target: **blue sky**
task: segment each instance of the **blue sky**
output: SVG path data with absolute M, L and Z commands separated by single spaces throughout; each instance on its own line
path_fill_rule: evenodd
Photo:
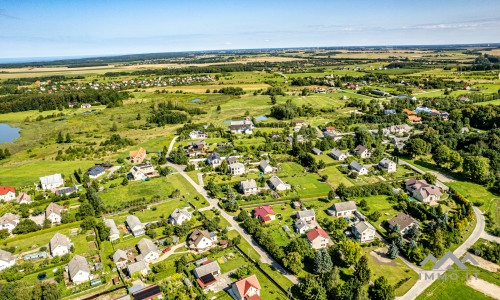
M 294 47 L 388 45 L 447 44 L 500 42 L 500 1 L 423 0 L 419 1 L 372 1 L 300 1 L 244 0 L 222 1 L 214 0 L 168 1 L 130 1 L 126 0 L 76 1 L 33 1 L 13 0 L 0 2 L 0 58 L 106 55 L 201 50 Z

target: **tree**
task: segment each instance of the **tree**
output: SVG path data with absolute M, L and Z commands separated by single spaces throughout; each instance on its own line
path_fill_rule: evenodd
M 343 256 L 344 254 L 344 259 L 347 264 L 350 265 L 356 264 L 360 258 L 362 254 L 362 250 L 360 244 L 352 239 L 348 239 L 343 243 L 341 245 L 341 249 Z
M 118 130 L 116 122 L 113 122 L 113 124 L 110 130 L 112 132 L 116 132 Z
M 58 135 L 57 139 L 57 143 L 62 143 L 64 142 L 64 138 L 61 132 L 59 132 Z
M 399 252 L 398 248 L 395 243 L 394 241 L 393 241 L 388 250 L 388 256 L 392 259 L 396 259 L 398 256 Z
M 99 221 L 96 225 L 97 233 L 98 231 L 99 238 L 101 241 L 105 241 L 109 239 L 110 232 L 110 228 L 106 226 L 105 225 L 103 221 Z
M 277 103 L 276 96 L 275 95 L 271 95 L 271 101 L 272 105 L 275 105 Z
M 337 294 L 337 289 L 341 281 L 340 280 L 340 275 L 339 270 L 337 266 L 335 266 L 331 271 L 326 273 L 322 275 L 323 281 L 323 285 L 326 289 L 328 293 L 329 294 L 333 296 Z
M 72 141 L 72 139 L 70 133 L 67 133 L 66 136 L 65 143 L 71 143 Z
M 42 228 L 33 221 L 34 220 L 28 219 L 22 219 L 13 230 L 12 232 L 15 234 L 22 234 L 37 231 L 41 229 Z
M 183 273 L 186 267 L 187 261 L 188 263 L 186 256 L 183 256 L 175 262 L 176 270 L 177 273 Z
M 95 217 L 86 217 L 82 222 L 80 225 L 80 226 L 84 232 L 85 231 L 92 229 L 97 223 L 97 219 L 96 221 Z
M 121 183 L 121 185 L 124 185 L 122 186 L 128 185 L 129 182 L 127 177 L 124 177 Z
M 333 267 L 333 262 L 332 264 L 331 258 L 326 249 L 323 248 L 318 251 L 317 251 L 313 261 L 313 272 L 316 274 L 321 274 L 325 272 L 329 272 L 331 271 Z
M 297 274 L 301 272 L 304 266 L 302 262 L 302 258 L 299 252 L 292 252 L 291 253 L 287 253 L 289 254 L 283 258 L 283 262 L 284 266 L 292 272 L 292 273 Z
M 432 157 L 434 160 L 438 165 L 445 165 L 449 160 L 451 150 L 450 150 L 448 146 L 444 145 L 440 145 L 442 146 L 437 147 L 434 152 Z
M 435 175 L 429 172 L 427 172 L 423 175 L 423 179 L 427 181 L 430 184 L 434 184 L 436 182 L 437 178 Z
M 333 200 L 335 197 L 335 192 L 332 190 L 330 190 L 328 194 L 328 200 Z
M 141 120 L 141 115 L 142 114 L 138 113 L 136 119 L 137 120 Z
M 410 155 L 414 157 L 418 155 L 422 155 L 426 153 L 427 147 L 427 142 L 419 138 L 415 138 L 410 140 L 409 140 L 405 146 L 405 148 L 409 155 Z
M 387 279 L 383 276 L 381 276 L 375 280 L 374 285 L 370 286 L 368 290 L 368 293 L 371 300 L 391 300 L 395 299 L 394 287 L 388 283 Z
M 466 156 L 463 161 L 463 174 L 468 178 L 476 182 L 482 183 L 486 183 L 486 182 L 490 175 L 490 161 L 488 158 L 480 156 Z
M 409 229 L 408 234 L 409 238 L 414 240 L 419 238 L 421 233 L 420 230 L 419 226 L 415 225 L 414 225 Z
M 395 242 L 396 246 L 400 249 L 403 249 L 405 244 L 401 231 L 397 230 L 399 231 L 396 231 L 396 235 Z
M 368 259 L 366 255 L 363 255 L 359 260 L 355 267 L 354 278 L 363 284 L 361 285 L 368 284 L 370 279 L 371 271 L 368 265 Z
M 76 213 L 77 218 L 82 219 L 86 217 L 93 216 L 95 216 L 95 212 L 93 207 L 92 206 L 88 201 L 85 201 L 79 206 L 77 214 Z
M 49 219 L 45 219 L 44 221 L 43 228 L 46 229 L 51 228 L 52 224 L 52 223 Z

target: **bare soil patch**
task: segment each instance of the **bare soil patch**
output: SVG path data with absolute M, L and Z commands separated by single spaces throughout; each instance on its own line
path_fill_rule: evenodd
M 479 263 L 479 267 L 485 270 L 495 273 L 500 269 L 500 265 L 494 263 L 484 259 L 481 257 L 471 254 L 472 257 Z
M 379 248 L 375 250 L 374 250 L 369 253 L 373 258 L 374 262 L 381 265 L 387 265 L 397 267 L 397 264 L 387 256 L 387 253 L 388 249 L 386 248 Z
M 494 299 L 500 299 L 500 287 L 494 284 L 488 282 L 484 280 L 478 278 L 477 280 L 473 279 L 466 282 L 467 285 L 472 288 Z

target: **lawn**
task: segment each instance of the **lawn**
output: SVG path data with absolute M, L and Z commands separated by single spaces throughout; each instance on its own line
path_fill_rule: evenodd
M 241 241 L 238 245 L 239 248 L 246 254 L 251 258 L 255 260 L 259 260 L 260 259 L 260 255 L 258 254 L 256 250 L 254 250 L 252 246 L 251 246 L 242 236 Z M 227 235 L 229 239 L 234 239 L 235 237 L 241 235 L 235 230 L 230 230 Z
M 381 232 L 385 232 L 385 230 L 379 226 L 383 221 L 392 218 L 400 212 L 393 208 L 393 204 L 388 201 L 389 196 L 383 195 L 375 195 L 377 196 L 364 197 L 356 198 L 357 202 L 366 199 L 369 210 L 360 209 L 362 213 L 367 216 L 375 211 L 379 211 L 382 215 L 376 222 L 370 221 L 375 228 Z
M 296 186 L 298 191 L 297 194 L 301 197 L 308 198 L 326 196 L 331 189 L 327 183 L 321 181 L 320 177 L 316 174 L 308 174 L 304 176 L 282 178 L 282 180 L 289 184 Z
M 320 175 L 327 175 L 328 177 L 328 182 L 333 186 L 336 188 L 342 183 L 346 186 L 353 186 L 353 183 L 343 174 L 337 169 L 337 166 L 329 166 L 324 169 L 324 170 L 320 172 Z
M 280 176 L 291 176 L 303 173 L 304 168 L 300 165 L 296 163 L 292 162 L 288 163 L 283 163 L 281 164 L 281 168 L 278 173 L 277 175 Z

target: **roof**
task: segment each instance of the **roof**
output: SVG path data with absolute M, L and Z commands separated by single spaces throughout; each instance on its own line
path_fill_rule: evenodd
M 0 259 L 1 261 L 10 262 L 11 260 L 11 255 L 12 255 L 11 253 L 4 250 L 1 250 L 0 248 Z
M 388 219 L 388 223 L 394 227 L 397 225 L 399 225 L 401 230 L 405 229 L 408 226 L 414 222 L 417 222 L 412 217 L 403 212 L 400 212 L 398 215 L 389 220 Z
M 157 248 L 152 241 L 152 240 L 146 238 L 142 238 L 137 244 L 137 248 L 138 248 L 142 256 L 152 252 L 156 252 L 158 251 Z
M 0 224 L 5 224 L 9 223 L 15 226 L 20 220 L 20 216 L 15 214 L 10 213 L 6 213 L 1 217 L 0 218 Z
M 69 194 L 73 193 L 77 191 L 77 189 L 74 185 L 73 187 L 68 187 L 57 190 L 56 193 L 58 195 L 65 194 Z
M 215 152 L 212 152 L 208 157 L 209 161 L 210 160 L 220 159 L 221 158 L 219 153 Z
M 133 229 L 138 226 L 140 226 L 142 228 L 143 226 L 138 217 L 134 215 L 128 215 L 126 219 L 126 223 L 128 224 L 129 228 Z
M 395 162 L 387 158 L 384 158 L 380 160 L 379 163 L 379 164 L 388 165 L 396 164 Z
M 268 215 L 275 215 L 275 213 L 272 208 L 272 207 L 268 205 L 266 206 L 260 206 L 254 209 L 254 216 L 256 217 L 260 216 L 262 218 Z
M 229 157 L 228 159 L 227 157 L 227 162 L 229 165 L 237 162 L 237 158 L 235 157 Z
M 406 188 L 410 190 L 415 190 L 419 191 L 423 198 L 427 198 L 430 195 L 435 195 L 439 198 L 442 194 L 441 191 L 436 186 L 428 184 L 425 180 L 418 180 L 414 178 L 412 178 L 405 183 Z
M 113 261 L 116 263 L 122 260 L 128 260 L 128 257 L 125 251 L 121 249 L 117 249 L 113 255 Z
M 235 162 L 237 163 L 233 163 L 229 165 L 229 168 L 234 169 L 241 168 L 245 168 L 245 165 L 241 163 Z
M 146 263 L 142 260 L 131 264 L 127 266 L 127 268 L 130 274 L 133 274 L 137 272 L 145 270 L 149 270 L 149 268 Z
M 31 202 L 31 196 L 26 193 L 22 192 L 17 196 L 17 202 L 20 203 L 24 201 L 29 202 Z
M 69 248 L 70 248 L 70 242 L 68 237 L 60 233 L 56 233 L 50 240 L 50 247 L 51 253 L 56 247 L 60 246 L 63 246 Z
M 13 187 L 0 186 L 0 195 L 4 195 L 10 192 L 16 193 L 15 192 L 15 188 Z
M 301 230 L 303 228 L 307 228 L 305 227 L 309 228 L 308 224 L 304 221 L 300 219 L 301 220 L 296 221 L 295 223 L 295 227 L 299 230 Z
M 145 158 L 146 156 L 146 150 L 141 147 L 142 148 L 140 148 L 136 151 L 130 151 L 129 153 L 129 157 L 138 157 Z
M 220 272 L 220 267 L 217 261 L 211 261 L 211 262 L 204 264 L 192 270 L 195 276 L 195 277 L 199 278 L 204 276 L 208 274 L 211 274 L 215 272 Z
M 138 291 L 133 293 L 133 299 L 136 300 L 146 300 L 154 298 L 159 296 L 163 294 L 162 293 L 160 287 L 156 284 L 151 286 L 150 286 Z
M 197 228 L 196 228 L 192 234 L 190 236 L 188 240 L 188 244 L 191 244 L 198 245 L 199 243 L 203 238 L 204 237 L 208 239 L 210 239 L 209 231 L 205 230 L 202 231 Z
M 104 219 L 104 223 L 106 227 L 110 228 L 110 235 L 113 235 L 118 234 L 119 236 L 119 232 L 115 223 L 113 219 Z
M 324 237 L 325 238 L 329 238 L 329 235 L 322 229 L 318 227 L 316 227 L 307 233 L 307 237 L 311 242 L 313 241 L 320 236 Z
M 278 176 L 274 175 L 269 179 L 269 180 L 271 184 L 275 187 L 279 186 L 280 184 L 284 184 L 284 183 Z
M 338 157 L 342 156 L 340 155 L 345 155 L 345 153 L 344 153 L 338 149 L 337 148 L 333 148 L 335 149 L 332 149 L 330 153 L 335 156 Z
M 304 218 L 311 217 L 315 217 L 315 212 L 312 208 L 311 210 L 306 210 L 298 211 L 297 213 L 297 217 L 301 219 Z
M 241 299 L 244 299 L 247 294 L 250 287 L 252 287 L 258 290 L 261 290 L 261 287 L 255 274 L 247 278 L 243 278 L 240 280 L 234 283 L 235 284 L 240 295 Z
M 364 168 L 366 167 L 358 162 L 359 161 L 353 160 L 349 165 L 352 169 L 358 172 Z
M 370 229 L 374 231 L 375 231 L 375 228 L 369 223 L 365 221 L 360 221 L 362 222 L 358 222 L 354 227 L 355 227 L 357 232 L 362 233 L 367 230 Z
M 99 174 L 106 171 L 105 170 L 103 167 L 99 166 L 95 166 L 91 168 L 90 168 L 87 173 L 94 176 Z
M 49 185 L 51 184 L 63 182 L 62 175 L 58 173 L 56 174 L 50 175 L 42 177 L 40 177 L 40 181 L 42 185 Z
M 77 255 L 75 255 L 71 260 L 68 265 L 68 269 L 70 278 L 73 279 L 73 278 L 79 271 L 83 271 L 89 273 L 90 275 L 90 269 L 86 260 L 83 256 Z
M 346 211 L 355 210 L 357 209 L 355 201 L 344 201 L 346 202 L 334 203 L 331 208 L 332 209 L 338 212 Z
M 320 154 L 323 152 L 321 150 L 317 148 L 313 148 L 312 151 L 312 152 L 316 154 Z
M 263 160 L 259 163 L 259 167 L 263 170 L 264 170 L 268 167 L 272 167 L 269 162 L 270 161 L 264 160 Z
M 46 217 L 50 216 L 53 213 L 59 215 L 61 215 L 61 211 L 64 210 L 64 207 L 52 202 L 52 203 L 49 204 L 46 209 Z
M 248 179 L 244 181 L 239 182 L 241 183 L 240 184 L 244 190 L 249 189 L 253 189 L 257 188 L 257 184 L 255 180 L 253 179 Z
M 207 274 L 197 279 L 196 280 L 200 286 L 201 288 L 205 288 L 205 287 L 210 285 L 216 282 L 216 280 L 212 273 L 208 274 Z
M 186 216 L 189 219 L 191 219 L 191 214 L 188 210 L 187 207 L 183 207 L 182 209 L 176 208 L 172 214 L 171 213 L 171 218 L 177 220 L 182 215 Z
M 358 154 L 359 155 L 365 152 L 367 149 L 366 147 L 362 145 L 359 145 L 352 151 Z

